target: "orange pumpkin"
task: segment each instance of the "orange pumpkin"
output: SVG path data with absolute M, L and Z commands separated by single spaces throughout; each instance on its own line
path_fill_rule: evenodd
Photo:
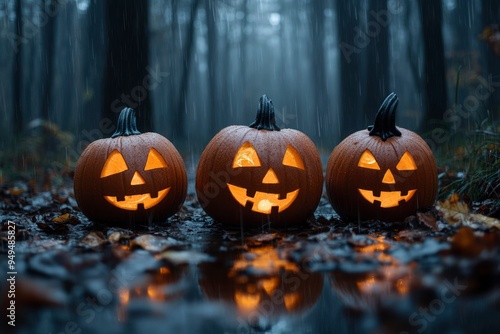
M 108 223 L 146 223 L 152 221 L 161 221 L 176 213 L 184 201 L 187 190 L 187 176 L 182 158 L 172 143 L 162 136 L 156 133 L 147 133 L 141 134 L 136 127 L 135 112 L 129 108 L 124 108 L 120 114 L 117 129 L 111 138 L 94 141 L 84 150 L 75 168 L 74 185 L 75 196 L 79 206 L 83 213 L 92 220 Z
M 336 212 L 345 219 L 378 219 L 394 221 L 401 220 L 408 216 L 416 213 L 417 209 L 430 207 L 434 202 L 437 191 L 437 169 L 435 160 L 431 150 L 426 142 L 418 134 L 403 128 L 397 128 L 395 124 L 395 114 L 398 103 L 398 97 L 392 92 L 382 104 L 376 116 L 375 124 L 366 130 L 359 131 L 349 136 L 338 145 L 332 152 L 327 165 L 326 174 L 326 190 L 331 203 Z
M 297 225 L 312 215 L 319 202 L 322 191 L 323 176 L 320 158 L 316 147 L 306 135 L 299 131 L 291 129 L 280 129 L 276 124 L 272 101 L 265 96 L 261 97 L 256 119 L 250 126 L 229 126 L 220 131 L 209 143 L 200 157 L 196 175 L 196 190 L 200 204 L 211 217 L 227 225 L 260 227 L 271 223 L 278 227 Z

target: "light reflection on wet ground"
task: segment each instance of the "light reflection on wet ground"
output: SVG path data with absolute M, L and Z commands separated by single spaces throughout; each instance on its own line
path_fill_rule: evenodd
M 191 196 L 182 211 L 163 226 L 137 227 L 135 231 L 94 225 L 71 207 L 63 208 L 80 222 L 66 226 L 38 224 L 52 220 L 53 210 L 36 214 L 4 213 L 3 219 L 14 219 L 18 223 L 16 301 L 17 305 L 16 330 L 21 333 L 346 333 L 438 333 L 493 332 L 500 327 L 500 255 L 499 250 L 500 232 L 496 230 L 474 231 L 450 226 L 436 232 L 424 227 L 405 224 L 393 225 L 380 222 L 344 223 L 337 220 L 323 197 L 315 220 L 300 228 L 284 231 L 267 230 L 244 233 L 224 229 L 204 215 Z M 5 276 L 2 276 L 2 309 L 5 310 Z M 6 255 L 2 253 L 2 268 L 6 267 Z

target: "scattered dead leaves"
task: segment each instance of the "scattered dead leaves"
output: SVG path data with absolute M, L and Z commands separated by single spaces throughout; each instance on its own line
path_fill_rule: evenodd
M 474 227 L 472 228 L 484 227 L 488 228 L 493 227 L 500 229 L 500 221 L 494 218 L 471 212 L 469 206 L 465 202 L 461 200 L 459 194 L 454 193 L 445 200 L 437 203 L 436 207 L 443 221 L 447 222 L 451 225 L 460 224 L 467 226 Z

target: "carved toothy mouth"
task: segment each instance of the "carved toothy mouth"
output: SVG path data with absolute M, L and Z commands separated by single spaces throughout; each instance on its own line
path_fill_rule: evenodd
M 299 189 L 286 193 L 285 198 L 279 199 L 280 195 L 275 193 L 271 193 L 261 192 L 257 191 L 253 197 L 247 195 L 247 189 L 229 184 L 227 184 L 231 194 L 240 205 L 246 206 L 247 201 L 253 202 L 252 211 L 266 214 L 270 214 L 273 207 L 278 207 L 278 212 L 281 212 L 289 207 L 293 202 L 296 198 L 299 192 Z
M 115 196 L 103 196 L 107 201 L 113 205 L 121 209 L 134 211 L 138 210 L 138 206 L 141 204 L 143 205 L 144 209 L 148 209 L 156 205 L 163 200 L 169 191 L 170 187 L 159 191 L 157 197 L 152 198 L 151 194 L 145 193 L 147 194 L 130 195 L 124 196 L 124 199 L 120 200 Z
M 374 196 L 373 191 L 370 190 L 358 189 L 361 195 L 368 201 L 373 204 L 376 201 L 380 202 L 380 208 L 389 208 L 399 206 L 399 202 L 403 200 L 407 202 L 412 198 L 415 193 L 416 193 L 417 189 L 408 190 L 406 195 L 402 195 L 402 191 L 381 191 L 379 196 Z

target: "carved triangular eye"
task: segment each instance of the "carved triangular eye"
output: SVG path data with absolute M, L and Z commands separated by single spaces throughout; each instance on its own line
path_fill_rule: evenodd
M 283 165 L 298 168 L 304 170 L 304 166 L 303 161 L 300 156 L 296 149 L 289 145 L 284 155 L 283 161 L 282 163 Z
M 148 156 L 146 164 L 144 170 L 149 170 L 161 168 L 167 168 L 168 166 L 166 162 L 161 155 L 156 149 L 152 148 L 151 148 L 148 154 Z
M 369 169 L 380 170 L 380 168 L 375 158 L 371 152 L 367 149 L 363 153 L 360 158 L 358 163 L 358 167 L 367 168 Z
M 261 162 L 257 153 L 255 149 L 249 142 L 245 142 L 239 149 L 235 156 L 233 163 L 233 168 L 244 167 L 256 167 L 261 166 Z
M 124 172 L 124 171 L 128 170 L 128 167 L 121 153 L 116 150 L 115 150 L 111 152 L 104 165 L 100 176 L 102 178 L 112 175 Z
M 401 158 L 399 162 L 396 167 L 398 171 L 399 170 L 415 170 L 418 168 L 417 167 L 413 158 L 409 152 L 407 151 L 406 151 Z

